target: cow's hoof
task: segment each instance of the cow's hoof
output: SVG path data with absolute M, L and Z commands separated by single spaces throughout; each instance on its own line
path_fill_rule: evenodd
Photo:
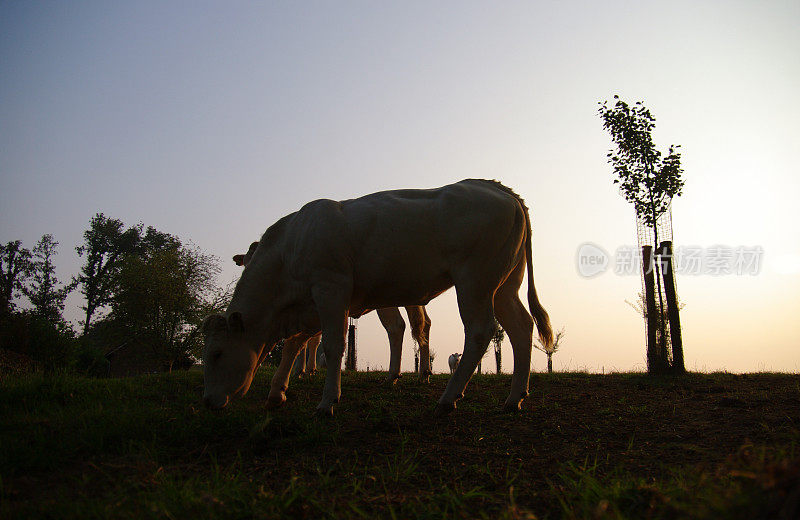
M 326 407 L 322 406 L 318 406 L 316 410 L 315 415 L 320 418 L 327 419 L 333 418 L 333 407 L 331 406 Z
M 434 412 L 434 417 L 441 418 L 445 417 L 449 414 L 456 408 L 455 403 L 448 403 L 438 402 Z
M 273 395 L 268 396 L 266 407 L 269 410 L 276 409 L 284 405 L 286 401 L 285 393 L 281 392 L 281 393 Z
M 522 400 L 515 401 L 511 400 L 507 400 L 503 406 L 503 413 L 516 413 L 521 410 L 521 406 Z

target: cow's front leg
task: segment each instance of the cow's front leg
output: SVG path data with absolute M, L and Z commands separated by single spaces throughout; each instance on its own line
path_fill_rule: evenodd
M 298 353 L 303 347 L 309 336 L 304 334 L 299 334 L 284 341 L 281 359 L 280 363 L 272 379 L 270 391 L 267 401 L 267 408 L 270 409 L 276 408 L 284 404 L 286 400 L 285 392 L 288 388 L 289 379 L 293 364 Z
M 319 316 L 322 330 L 322 346 L 326 359 L 327 370 L 322 399 L 317 408 L 317 413 L 322 416 L 333 417 L 333 405 L 338 402 L 341 395 L 341 364 L 344 350 L 348 304 L 351 291 L 335 286 L 315 286 L 312 292 Z
M 267 357 L 274 347 L 274 344 L 268 347 L 265 343 L 261 345 L 257 362 L 256 369 L 260 368 Z

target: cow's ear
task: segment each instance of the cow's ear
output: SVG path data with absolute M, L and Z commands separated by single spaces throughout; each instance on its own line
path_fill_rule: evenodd
M 223 331 L 227 329 L 227 322 L 223 316 L 218 314 L 214 314 L 207 317 L 204 322 L 202 326 L 202 330 L 204 334 L 209 334 L 215 332 Z
M 242 316 L 240 312 L 233 312 L 228 319 L 228 324 L 231 331 L 241 333 L 244 331 L 244 325 Z
M 238 254 L 233 256 L 233 261 L 234 261 L 236 265 L 240 266 L 244 265 L 244 261 L 245 255 L 241 254 Z

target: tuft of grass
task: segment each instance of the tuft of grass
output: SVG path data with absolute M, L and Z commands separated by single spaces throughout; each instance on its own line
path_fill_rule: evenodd
M 597 462 L 576 464 L 572 461 L 562 464 L 556 480 L 547 483 L 558 500 L 564 518 L 606 518 L 613 519 L 646 518 L 750 519 L 755 518 L 792 518 L 799 513 L 797 486 L 800 481 L 800 462 L 791 446 L 788 451 L 744 446 L 737 454 L 712 471 L 687 471 L 673 467 L 667 469 L 668 477 L 662 479 L 644 478 L 632 475 L 617 467 L 602 476 Z

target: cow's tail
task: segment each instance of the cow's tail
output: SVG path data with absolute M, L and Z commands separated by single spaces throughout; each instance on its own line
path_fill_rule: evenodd
M 533 277 L 532 256 L 532 233 L 529 212 L 523 201 L 522 207 L 525 214 L 527 233 L 525 247 L 527 267 L 528 285 L 528 299 L 529 307 L 532 317 L 537 328 L 540 340 L 544 348 L 548 351 L 552 348 L 553 340 L 553 335 L 552 328 L 548 314 L 539 301 L 536 290 Z

